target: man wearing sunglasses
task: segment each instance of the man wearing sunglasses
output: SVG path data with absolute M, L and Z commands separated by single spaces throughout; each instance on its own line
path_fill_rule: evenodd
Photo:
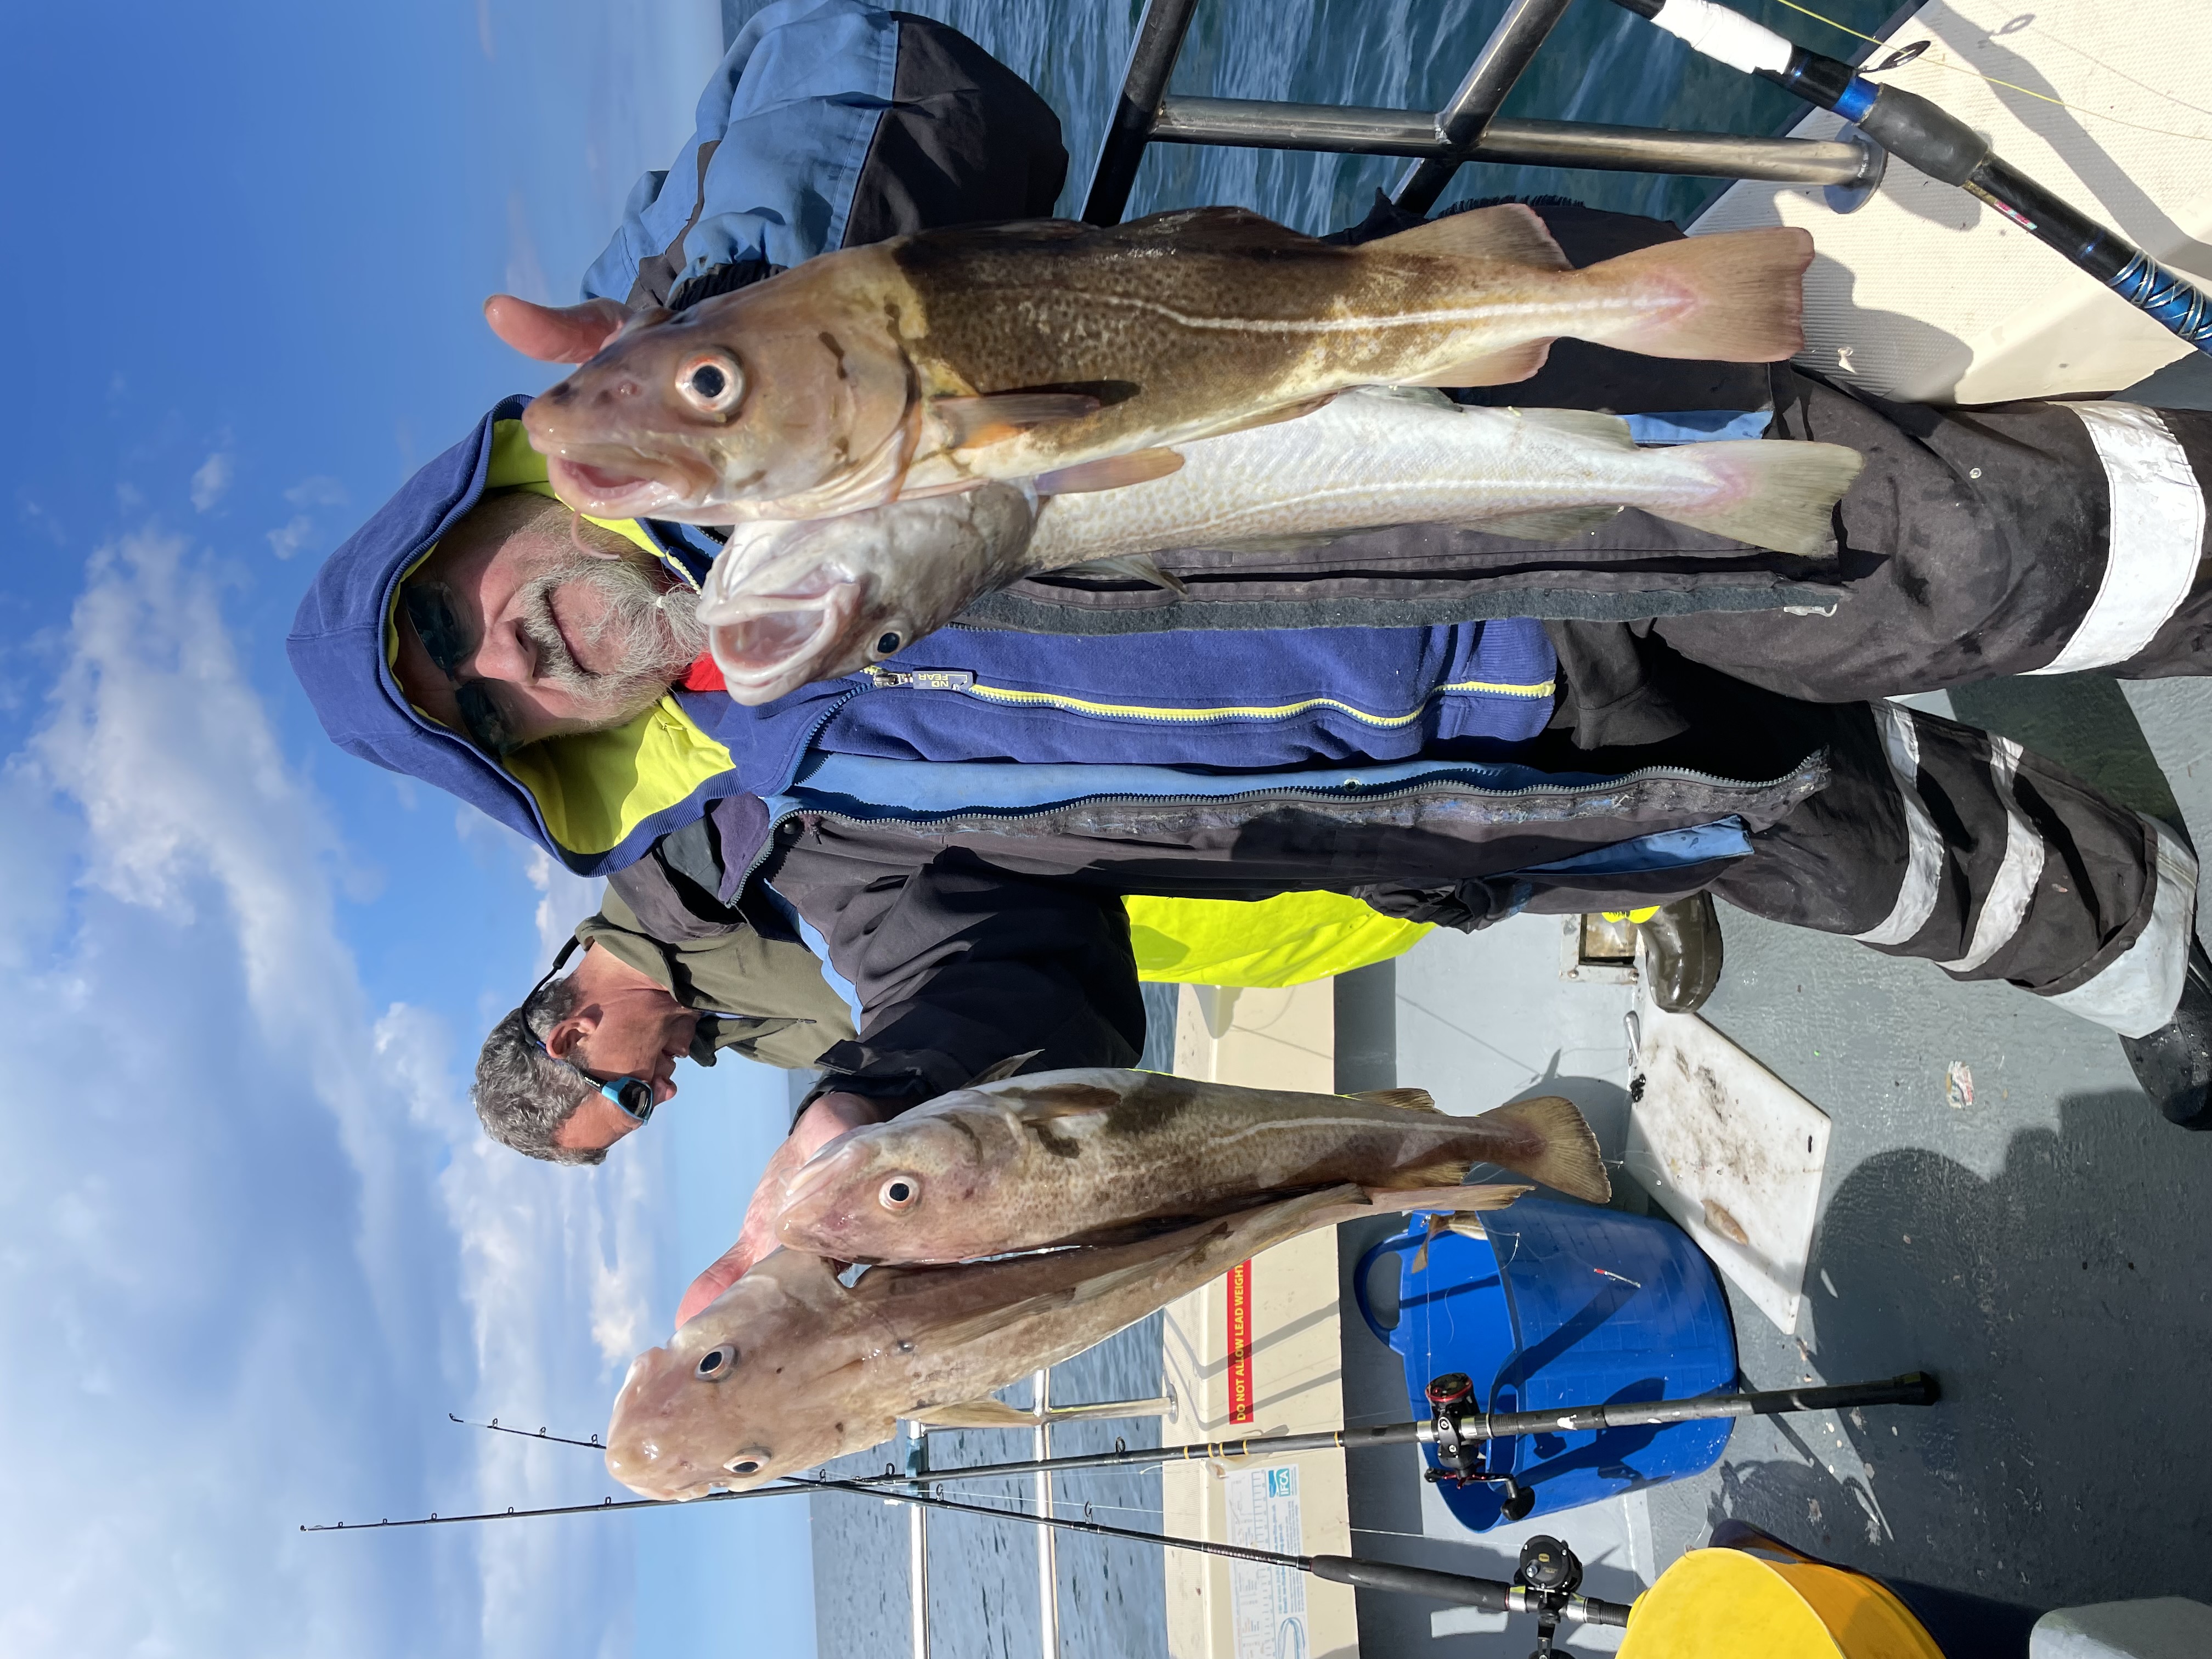
M 854 1036 L 850 1009 L 825 980 L 817 959 L 778 915 L 700 903 L 697 910 L 678 908 L 670 859 L 681 862 L 690 842 L 703 843 L 702 826 L 693 826 L 611 882 L 599 912 L 582 921 L 521 1004 L 495 1024 L 479 1054 L 472 1099 L 488 1133 L 516 1151 L 554 1163 L 592 1164 L 678 1092 L 677 1060 L 712 1066 L 721 1052 L 789 1069 L 809 1067 L 822 1052 Z

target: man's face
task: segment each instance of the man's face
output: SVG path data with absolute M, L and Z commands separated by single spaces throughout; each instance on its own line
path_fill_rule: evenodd
M 680 591 L 668 605 L 659 602 L 677 584 L 638 550 L 608 531 L 575 519 L 556 501 L 526 496 L 497 499 L 472 513 L 404 583 L 395 676 L 411 702 L 449 730 L 469 731 L 459 687 L 474 683 L 490 704 L 506 748 L 547 737 L 619 725 L 651 705 L 702 648 Z M 451 674 L 434 661 L 409 601 L 429 599 L 450 617 Z
M 547 1051 L 602 1080 L 631 1076 L 649 1080 L 656 1106 L 675 1097 L 674 1065 L 688 1054 L 700 1016 L 655 984 L 629 984 L 595 989 L 573 1015 L 557 1023 L 546 1036 Z M 605 1147 L 641 1126 L 604 1095 L 590 1094 L 554 1134 L 556 1144 L 571 1147 Z

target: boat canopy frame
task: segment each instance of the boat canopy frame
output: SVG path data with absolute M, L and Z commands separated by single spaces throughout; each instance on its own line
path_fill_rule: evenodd
M 1565 11 L 1571 0 L 1512 0 L 1449 101 L 1435 112 L 1169 95 L 1167 88 L 1198 0 L 1148 0 L 1081 216 L 1089 223 L 1107 227 L 1121 221 L 1147 146 L 1160 143 L 1395 155 L 1413 160 L 1390 196 L 1400 209 L 1426 215 L 1465 161 L 1470 161 L 1752 179 L 1826 186 L 1830 207 L 1847 212 L 1869 197 L 1881 179 L 1886 152 L 1850 129 L 1830 140 L 1747 137 L 1570 122 L 1499 118 L 1504 100 Z

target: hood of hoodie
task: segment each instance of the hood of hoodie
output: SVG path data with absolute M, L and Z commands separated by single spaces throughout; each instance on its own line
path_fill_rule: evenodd
M 466 438 L 421 468 L 362 528 L 326 560 L 297 611 L 287 654 L 328 736 L 349 754 L 446 789 L 532 840 L 580 876 L 603 876 L 636 860 L 660 834 L 699 816 L 709 801 L 742 790 L 727 748 L 699 728 L 672 696 L 619 728 L 541 740 L 501 759 L 412 708 L 391 671 L 398 644 L 393 613 L 400 582 L 469 510 L 491 493 L 520 489 L 551 496 L 544 459 L 528 447 L 520 419 L 530 398 L 518 395 L 496 404 Z M 593 520 L 626 537 L 696 589 L 711 556 L 685 541 L 683 528 L 628 520 Z

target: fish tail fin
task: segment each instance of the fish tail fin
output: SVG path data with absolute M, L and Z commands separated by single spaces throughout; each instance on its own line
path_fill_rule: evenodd
M 1699 463 L 1711 482 L 1711 493 L 1693 503 L 1652 507 L 1659 516 L 1718 536 L 1789 554 L 1808 556 L 1822 551 L 1833 529 L 1832 510 L 1863 467 L 1859 453 L 1840 445 L 1772 440 L 1716 441 L 1680 446 L 1674 453 Z
M 1814 254 L 1813 239 L 1801 228 L 1780 227 L 1684 238 L 1640 249 L 1588 268 L 1583 275 L 1617 292 L 1627 290 L 1645 302 L 1627 328 L 1606 333 L 1601 343 L 1658 357 L 1751 362 L 1780 361 L 1802 349 L 1803 276 Z
M 1498 1108 L 1474 1119 L 1474 1123 L 1510 1137 L 1517 1144 L 1503 1155 L 1492 1153 L 1492 1162 L 1576 1198 L 1602 1204 L 1611 1196 L 1611 1184 L 1595 1136 L 1577 1108 L 1560 1097 L 1540 1097 Z

